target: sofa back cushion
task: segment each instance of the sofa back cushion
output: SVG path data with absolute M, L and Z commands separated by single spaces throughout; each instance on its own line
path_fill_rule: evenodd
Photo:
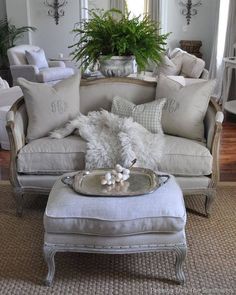
M 79 89 L 80 79 L 79 75 L 75 75 L 52 86 L 47 84 L 31 82 L 22 78 L 18 78 L 18 83 L 22 90 L 26 106 L 28 117 L 27 140 L 30 141 L 47 135 L 50 131 L 63 125 L 76 116 L 79 112 Z
M 215 85 L 215 80 L 210 80 L 205 82 L 189 85 L 185 87 L 169 78 L 163 75 L 160 75 L 156 89 L 156 99 L 165 98 L 167 99 L 166 103 L 163 109 L 162 118 L 162 126 L 165 133 L 201 141 L 204 141 L 204 125 L 203 121 L 206 113 L 212 91 Z
M 43 49 L 38 49 L 40 50 L 32 50 L 30 51 L 26 50 L 25 53 L 28 64 L 37 66 L 39 69 L 44 68 L 48 68 L 48 63 L 46 58 L 45 53 Z
M 183 53 L 182 54 L 182 62 L 181 75 L 186 76 L 184 77 L 194 78 L 198 79 L 201 75 L 204 69 L 205 65 L 205 61 L 191 54 L 185 52 Z

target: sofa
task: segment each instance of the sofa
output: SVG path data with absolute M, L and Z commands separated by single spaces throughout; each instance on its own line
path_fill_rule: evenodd
M 28 118 L 24 98 L 20 98 L 12 107 L 7 116 L 7 129 L 11 147 L 10 179 L 17 204 L 17 213 L 21 216 L 23 208 L 23 196 L 27 194 L 48 194 L 59 175 L 65 173 L 84 169 L 85 163 L 86 142 L 74 134 L 59 140 L 46 137 L 39 138 L 26 143 L 26 137 Z M 205 205 L 206 213 L 209 217 L 212 203 L 214 199 L 219 175 L 219 153 L 220 133 L 222 128 L 223 114 L 213 99 L 211 99 L 204 120 L 204 126 L 205 142 L 201 142 L 180 137 L 181 136 L 164 135 L 164 152 L 162 161 L 159 167 L 161 171 L 175 175 L 177 180 L 185 195 L 197 195 L 201 194 L 206 196 L 206 200 Z M 157 82 L 151 82 L 130 78 L 102 78 L 93 80 L 81 80 L 80 87 L 80 110 L 84 115 L 91 111 L 102 109 L 111 110 L 111 99 L 118 95 L 137 104 L 153 101 L 156 91 Z
M 188 85 L 190 84 L 202 82 L 208 79 L 208 71 L 205 67 L 205 61 L 179 48 L 176 48 L 172 50 L 167 50 L 166 54 L 163 56 L 162 61 L 158 66 L 154 63 L 150 62 L 146 69 L 142 74 L 142 79 L 150 81 L 154 81 L 160 73 L 170 76 L 174 77 L 184 85 Z

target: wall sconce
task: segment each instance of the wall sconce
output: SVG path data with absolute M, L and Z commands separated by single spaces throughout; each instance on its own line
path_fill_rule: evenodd
M 50 7 L 50 9 L 48 11 L 48 15 L 53 17 L 55 21 L 56 25 L 58 25 L 60 16 L 61 17 L 64 16 L 64 11 L 62 7 L 66 5 L 67 3 L 67 1 L 65 0 L 54 0 L 50 2 L 49 1 L 51 0 L 45 0 L 44 3 L 46 5 Z
M 185 8 L 181 8 L 181 14 L 185 16 L 187 21 L 187 25 L 189 25 L 191 20 L 191 17 L 197 15 L 197 11 L 196 7 L 202 5 L 201 0 L 198 0 L 193 3 L 193 1 L 191 0 L 180 0 L 179 3 L 180 7 L 181 6 Z

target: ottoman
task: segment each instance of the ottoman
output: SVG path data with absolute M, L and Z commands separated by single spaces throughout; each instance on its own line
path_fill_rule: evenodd
M 179 283 L 184 283 L 185 277 L 182 269 L 182 265 L 185 259 L 187 246 L 185 234 L 186 212 L 182 192 L 172 175 L 169 180 L 163 185 L 151 194 L 128 197 L 107 197 L 85 196 L 76 193 L 66 185 L 61 182 L 61 176 L 55 183 L 50 193 L 44 216 L 44 227 L 45 231 L 44 240 L 44 255 L 48 268 L 48 272 L 45 283 L 46 285 L 50 286 L 53 280 L 55 271 L 55 265 L 54 256 L 56 252 L 78 252 L 112 254 L 121 254 L 156 251 L 173 251 L 176 255 L 176 265 L 175 263 L 176 276 Z

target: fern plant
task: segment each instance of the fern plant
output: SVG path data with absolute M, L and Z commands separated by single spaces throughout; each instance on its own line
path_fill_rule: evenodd
M 4 20 L 0 20 L 0 63 L 2 68 L 6 68 L 8 67 L 8 63 L 7 50 L 15 45 L 16 40 L 20 39 L 23 35 L 26 32 L 31 31 L 35 31 L 36 29 L 35 27 L 27 26 L 17 27 L 13 24 L 9 23 L 7 19 L 2 19 Z
M 78 40 L 77 42 L 68 48 L 73 48 L 72 56 L 74 60 L 81 63 L 80 66 L 88 67 L 88 65 L 96 64 L 100 56 L 107 56 L 108 58 L 112 56 L 134 56 L 139 69 L 142 71 L 150 60 L 158 64 L 161 60 L 162 54 L 165 50 L 166 41 L 169 34 L 159 34 L 160 32 L 159 24 L 153 21 L 146 15 L 141 18 L 141 16 L 135 17 L 130 17 L 130 13 L 121 14 L 123 12 L 113 9 L 105 12 L 102 10 L 90 10 L 90 19 L 77 24 L 73 32 Z

